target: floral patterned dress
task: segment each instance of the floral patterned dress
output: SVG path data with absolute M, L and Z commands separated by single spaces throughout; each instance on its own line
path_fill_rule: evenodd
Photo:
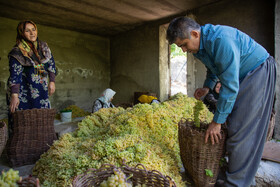
M 7 103 L 8 107 L 10 103 L 11 89 L 11 85 L 19 84 L 19 100 L 20 102 L 17 110 L 21 110 L 37 108 L 50 108 L 50 103 L 48 95 L 48 75 L 51 73 L 56 73 L 55 62 L 53 57 L 51 54 L 50 50 L 47 45 L 43 42 L 43 53 L 45 58 L 42 62 L 42 66 L 43 66 L 46 73 L 45 75 L 38 73 L 38 71 L 35 67 L 32 59 L 26 59 L 26 57 L 19 56 L 20 58 L 13 56 L 9 56 L 9 60 L 10 76 L 8 80 Z M 26 61 L 29 60 L 29 65 L 25 65 L 22 61 L 23 57 Z
M 15 58 L 11 57 L 9 63 L 10 71 L 9 84 L 20 84 L 19 97 L 20 105 L 19 103 L 18 110 L 30 109 L 35 108 L 50 108 L 50 103 L 48 95 L 48 76 L 43 76 L 39 74 L 39 76 L 36 72 L 35 68 L 32 66 L 22 66 Z M 55 72 L 55 63 L 53 57 L 48 61 L 49 62 L 44 64 L 46 70 L 56 73 Z

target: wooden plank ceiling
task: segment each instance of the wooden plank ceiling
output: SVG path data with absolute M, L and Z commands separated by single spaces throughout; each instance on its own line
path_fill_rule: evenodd
M 0 16 L 18 20 L 30 19 L 39 24 L 81 32 L 94 34 L 104 36 L 111 36 L 134 28 L 145 23 L 161 19 L 180 14 L 192 9 L 212 3 L 218 0 L 0 0 Z

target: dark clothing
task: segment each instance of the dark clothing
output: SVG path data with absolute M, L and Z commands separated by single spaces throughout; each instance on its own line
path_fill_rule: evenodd
M 100 99 L 96 99 L 93 105 L 92 112 L 92 113 L 96 112 L 102 108 L 114 108 L 115 106 L 110 102 L 108 103 L 109 105 L 106 104 L 105 106 L 105 102 L 104 104 Z
M 226 186 L 233 187 L 231 186 L 245 187 L 249 187 L 256 174 L 261 158 L 265 142 L 272 109 L 275 89 L 276 77 L 276 63 L 273 57 L 269 57 L 264 63 L 254 70 L 248 73 L 246 77 L 240 82 L 240 87 L 236 101 L 232 111 L 227 120 L 228 132 L 228 138 L 225 146 L 229 156 L 229 165 L 228 170 L 226 173 Z
M 212 113 L 215 113 L 216 109 L 216 106 L 219 96 L 217 93 L 211 90 L 210 90 L 208 94 L 205 97 L 203 101 L 204 103 Z
M 39 72 L 37 66 L 38 66 L 33 59 L 23 54 L 19 47 L 14 47 L 8 55 L 9 59 L 9 65 L 10 75 L 7 83 L 8 87 L 7 94 L 7 103 L 9 107 L 10 102 L 10 98 L 12 93 L 18 93 L 19 102 L 18 110 L 23 110 L 37 108 L 50 108 L 50 103 L 48 93 L 48 85 L 50 80 L 54 82 L 55 72 L 56 74 L 55 62 L 48 46 L 45 42 L 39 41 L 39 46 L 38 50 L 41 57 L 40 63 L 40 67 L 43 71 Z
M 56 73 L 55 62 L 48 46 L 45 42 L 39 40 L 38 50 L 40 57 L 39 64 L 32 58 L 28 56 L 25 56 L 23 51 L 21 51 L 19 47 L 14 47 L 8 55 L 9 61 L 9 67 L 10 75 L 7 82 L 7 87 L 8 87 L 6 96 L 7 106 L 10 106 L 11 94 L 16 93 L 18 94 L 19 101 L 18 110 L 23 110 L 37 108 L 51 108 L 48 92 L 48 86 L 50 81 L 54 82 Z M 13 123 L 12 122 L 12 115 L 8 107 L 9 131 L 11 135 Z M 40 69 L 37 68 L 39 65 Z

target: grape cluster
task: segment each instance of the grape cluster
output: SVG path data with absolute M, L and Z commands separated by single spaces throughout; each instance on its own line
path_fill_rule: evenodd
M 197 100 L 195 103 L 194 110 L 193 109 L 194 119 L 194 123 L 196 127 L 200 127 L 200 120 L 199 116 L 200 118 L 200 113 L 203 109 L 204 104 L 203 103 L 201 100 Z
M 128 178 L 120 169 L 114 169 L 114 174 L 111 175 L 108 179 L 103 181 L 100 185 L 100 187 L 133 187 L 132 183 L 129 179 L 134 176 L 133 175 L 132 173 Z M 146 187 L 146 185 L 144 184 L 138 184 L 134 187 Z
M 100 187 L 132 187 L 132 185 L 126 177 L 126 175 L 119 169 L 114 169 L 114 174 L 111 175 L 108 179 L 103 181 L 100 185 Z
M 20 180 L 19 173 L 20 172 L 12 169 L 11 169 L 6 172 L 2 171 L 2 173 L 0 177 L 0 186 L 3 187 L 16 187 L 18 186 L 16 182 L 19 180 Z

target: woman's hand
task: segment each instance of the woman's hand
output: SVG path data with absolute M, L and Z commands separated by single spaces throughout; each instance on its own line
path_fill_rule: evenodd
M 18 95 L 17 93 L 13 93 L 11 96 L 11 99 L 9 108 L 12 114 L 13 113 L 14 113 L 17 108 L 18 110 L 19 102 L 20 104 L 19 100 Z
M 207 131 L 206 132 L 205 139 L 205 143 L 209 142 L 208 141 L 209 136 L 210 138 L 213 146 L 215 143 L 219 143 L 219 140 L 222 139 L 222 136 L 220 132 L 221 128 L 221 124 L 217 123 L 213 121 L 209 124 Z
M 53 95 L 53 94 L 55 91 L 55 83 L 54 82 L 50 82 L 48 88 L 49 96 Z
M 208 91 L 209 93 L 209 88 L 199 88 L 195 90 L 194 97 L 199 100 L 200 98 L 206 95 L 207 95 Z

